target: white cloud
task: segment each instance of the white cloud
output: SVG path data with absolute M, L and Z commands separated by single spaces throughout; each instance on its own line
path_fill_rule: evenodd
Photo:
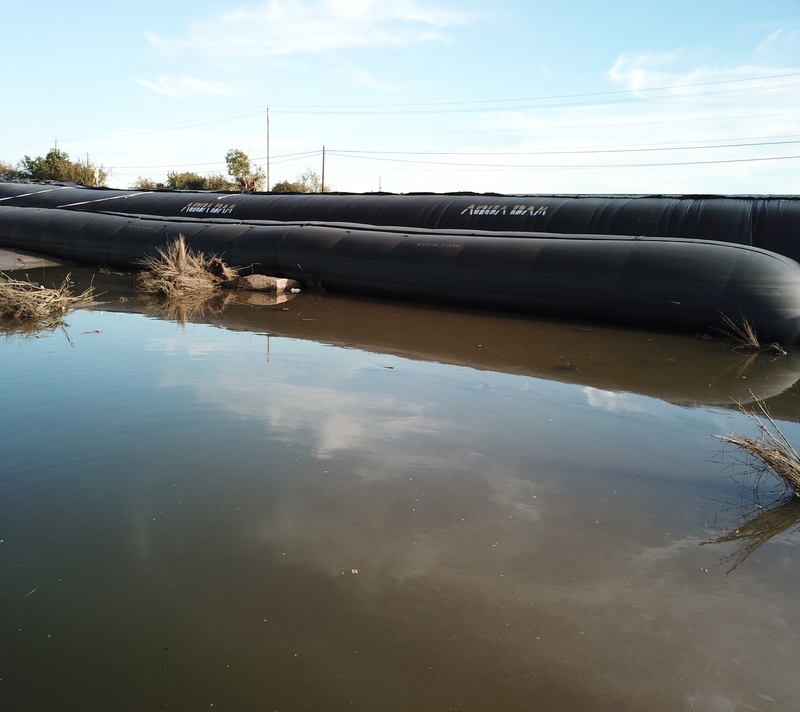
M 597 95 L 542 100 L 534 106 L 483 114 L 477 126 L 483 131 L 503 132 L 505 152 L 513 147 L 518 156 L 504 156 L 502 162 L 529 169 L 521 189 L 519 175 L 511 171 L 493 180 L 493 189 L 551 193 L 563 191 L 661 193 L 725 192 L 748 193 L 792 193 L 800 187 L 796 174 L 797 161 L 783 157 L 800 154 L 797 144 L 779 142 L 796 140 L 800 134 L 800 118 L 795 99 L 800 76 L 798 67 L 770 63 L 729 66 L 690 66 L 682 49 L 658 54 L 621 54 L 605 73 L 614 85 L 599 90 Z M 604 94 L 615 85 L 619 93 Z
M 660 86 L 670 83 L 669 73 L 655 69 L 676 60 L 680 54 L 679 49 L 672 52 L 653 54 L 634 54 L 626 53 L 619 56 L 608 72 L 609 77 L 615 82 L 622 84 L 627 88 L 634 91 Z
M 307 430 L 315 458 L 327 459 L 344 450 L 377 448 L 374 459 L 380 460 L 393 442 L 399 449 L 392 457 L 411 460 L 421 456 L 403 451 L 403 443 L 409 434 L 438 433 L 452 425 L 432 415 L 430 407 L 389 395 L 344 391 L 313 385 L 299 385 L 263 378 L 240 379 L 214 373 L 204 379 L 196 394 L 199 401 L 223 408 L 244 418 L 260 420 L 275 434 L 290 440 L 295 429 Z M 160 388 L 195 387 L 194 381 L 181 371 L 163 376 L 158 383 Z
M 763 39 L 756 50 L 758 54 L 773 54 L 777 52 L 787 51 L 794 52 L 797 42 L 797 37 L 800 32 L 798 29 L 788 30 L 785 28 L 781 28 L 770 33 Z
M 137 83 L 155 92 L 168 96 L 190 100 L 208 96 L 234 96 L 235 94 L 224 81 L 209 82 L 186 75 L 178 79 L 173 79 L 162 73 L 155 82 L 142 79 L 136 79 Z
M 246 6 L 214 16 L 194 20 L 183 38 L 167 38 L 154 33 L 147 36 L 155 48 L 166 54 L 189 51 L 208 56 L 246 57 L 294 55 L 307 53 L 314 54 L 339 49 L 407 45 L 431 40 L 446 41 L 445 28 L 465 23 L 472 17 L 466 13 L 432 5 L 421 6 L 412 0 L 397 3 L 386 0 L 272 0 L 255 6 Z
M 583 390 L 587 397 L 587 403 L 593 407 L 612 412 L 616 411 L 637 412 L 645 412 L 640 402 L 634 402 L 640 400 L 628 393 L 614 392 L 601 390 L 591 387 L 585 387 Z

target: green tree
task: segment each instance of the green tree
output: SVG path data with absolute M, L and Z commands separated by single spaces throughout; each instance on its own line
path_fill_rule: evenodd
M 206 186 L 206 178 L 196 173 L 190 172 L 186 172 L 180 173 L 172 171 L 167 174 L 167 180 L 166 187 L 175 190 L 204 190 Z
M 32 180 L 49 180 L 80 183 L 84 185 L 104 186 L 111 172 L 102 166 L 91 163 L 88 158 L 88 154 L 85 163 L 71 161 L 69 156 L 66 152 L 53 148 L 43 157 L 36 157 L 24 156 L 18 164 L 18 173 L 20 177 Z
M 228 180 L 221 174 L 212 174 L 206 178 L 206 185 L 204 189 L 214 191 L 236 191 L 237 185 Z
M 298 192 L 307 192 L 307 191 L 301 182 L 290 182 L 285 180 L 274 184 L 272 187 L 271 192 L 277 193 Z
M 142 190 L 157 190 L 161 189 L 188 190 L 231 191 L 236 189 L 236 185 L 229 181 L 222 174 L 215 174 L 205 177 L 196 173 L 186 172 L 182 173 L 169 172 L 166 183 L 155 181 L 149 178 L 140 177 L 131 185 L 131 189 Z
M 233 177 L 236 184 L 240 190 L 248 192 L 260 190 L 263 188 L 264 175 L 260 168 L 254 168 L 251 164 L 249 157 L 242 151 L 235 149 L 230 149 L 227 154 L 225 159 L 228 167 L 228 173 Z
M 166 188 L 166 184 L 164 183 L 153 181 L 152 179 L 146 178 L 140 176 L 130 187 L 131 189 L 140 190 L 157 190 Z

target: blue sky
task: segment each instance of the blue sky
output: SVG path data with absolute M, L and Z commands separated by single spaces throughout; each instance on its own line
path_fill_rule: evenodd
M 7 61 L 0 121 L 0 160 L 13 163 L 24 155 L 43 155 L 55 142 L 74 158 L 89 156 L 113 171 L 111 185 L 127 188 L 139 175 L 163 180 L 169 169 L 224 173 L 224 155 L 230 147 L 245 150 L 262 168 L 266 162 L 266 107 L 270 109 L 270 178 L 291 180 L 308 166 L 320 172 L 322 147 L 326 146 L 326 182 L 336 190 L 548 192 L 675 192 L 800 193 L 800 0 L 675 2 L 486 2 L 439 0 L 272 0 L 268 2 L 32 2 L 3 2 L 1 32 Z

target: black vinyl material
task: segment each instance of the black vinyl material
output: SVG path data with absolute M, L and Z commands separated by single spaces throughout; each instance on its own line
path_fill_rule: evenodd
M 318 282 L 330 290 L 533 313 L 694 331 L 719 327 L 721 313 L 737 320 L 746 315 L 763 338 L 794 343 L 800 336 L 800 264 L 774 253 L 746 246 L 704 240 L 525 233 L 525 239 L 506 233 L 290 224 L 254 225 L 186 219 L 151 219 L 59 209 L 12 207 L 0 202 L 0 245 L 35 250 L 78 261 L 132 268 L 144 256 L 183 234 L 192 248 L 217 254 L 233 266 L 246 266 L 256 272 Z
M 800 261 L 800 199 L 796 196 L 624 196 L 560 195 L 517 196 L 446 194 L 406 195 L 372 194 L 249 194 L 170 191 L 139 191 L 6 183 L 0 185 L 0 205 L 60 208 L 84 211 L 106 211 L 154 217 L 185 217 L 212 220 L 348 223 L 386 227 L 414 227 L 432 230 L 471 230 L 516 233 L 590 234 L 703 239 L 753 246 L 772 251 Z

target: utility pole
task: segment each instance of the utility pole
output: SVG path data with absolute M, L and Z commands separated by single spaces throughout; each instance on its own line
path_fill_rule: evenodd
M 325 175 L 325 146 L 323 146 L 322 151 L 322 169 L 321 184 L 321 188 L 320 192 L 324 193 Z
M 270 118 L 269 109 L 267 106 L 266 113 L 266 175 L 267 191 L 271 191 L 270 182 Z

